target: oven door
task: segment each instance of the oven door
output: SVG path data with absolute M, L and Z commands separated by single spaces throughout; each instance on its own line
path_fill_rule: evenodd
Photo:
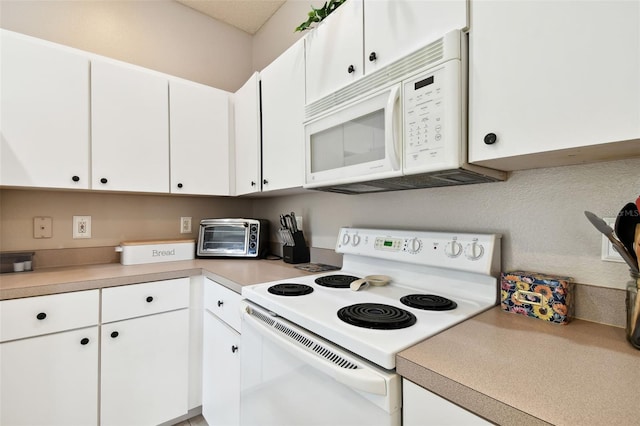
M 400 85 L 398 84 L 357 101 L 320 118 L 305 123 L 306 175 L 304 188 L 313 188 L 400 176 L 402 172 L 401 167 L 401 122 Z
M 401 422 L 401 394 L 400 379 L 397 374 L 381 369 L 306 331 L 247 302 L 242 302 L 240 425 L 246 426 L 291 425 L 338 425 L 351 426 L 392 425 L 399 426 Z
M 249 224 L 242 222 L 231 222 L 227 223 L 207 224 L 201 225 L 199 235 L 197 256 L 243 256 L 247 255 L 248 240 L 249 232 Z

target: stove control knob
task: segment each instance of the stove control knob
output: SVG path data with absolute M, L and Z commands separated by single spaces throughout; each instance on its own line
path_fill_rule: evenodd
M 445 253 L 448 257 L 455 258 L 461 255 L 463 251 L 462 245 L 455 240 L 454 240 L 450 242 L 445 246 Z
M 465 256 L 470 260 L 477 260 L 481 258 L 483 256 L 484 252 L 484 247 L 480 244 L 478 242 L 474 241 L 465 248 Z
M 346 233 L 342 236 L 342 243 L 343 245 L 347 245 L 349 243 L 350 239 L 350 235 Z
M 407 241 L 407 251 L 411 254 L 416 254 L 421 251 L 423 245 L 421 240 L 417 238 L 413 238 Z
M 361 237 L 357 234 L 355 234 L 352 239 L 352 246 L 354 246 L 354 247 L 359 245 L 361 241 Z

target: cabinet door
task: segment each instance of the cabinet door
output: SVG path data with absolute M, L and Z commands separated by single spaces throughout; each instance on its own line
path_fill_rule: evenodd
M 354 81 L 363 75 L 363 0 L 349 0 L 343 4 L 326 19 L 317 26 L 306 38 L 306 102 L 310 103 Z
M 445 1 L 419 0 L 365 0 L 364 21 L 364 58 L 365 74 L 372 72 L 438 39 L 451 30 L 467 28 L 467 0 L 449 0 Z
M 162 76 L 123 64 L 100 61 L 95 60 L 91 66 L 92 180 L 92 189 L 146 192 L 169 192 L 169 139 L 168 116 L 168 80 Z
M 169 84 L 170 90 L 170 138 L 171 192 L 183 194 L 214 195 L 230 195 L 229 180 L 229 143 L 229 108 L 230 104 L 229 93 L 218 89 L 185 81 L 171 80 Z
M 16 426 L 23 425 L 97 425 L 98 416 L 98 327 L 87 328 L 14 341 L 0 344 L 0 424 Z
M 470 42 L 470 122 L 469 161 L 507 170 L 541 167 L 588 160 L 580 148 L 611 142 L 640 138 L 640 5 L 639 1 L 585 1 L 563 0 L 554 2 L 536 1 L 476 1 L 472 3 Z M 483 140 L 490 132 L 497 136 L 495 143 L 487 144 Z M 604 159 L 614 154 L 614 147 L 605 145 Z M 640 144 L 635 140 L 633 151 L 640 156 Z
M 443 398 L 405 379 L 402 380 L 403 394 L 402 422 L 403 426 L 421 426 L 425 425 L 425 419 L 428 419 L 428 424 L 439 425 L 443 426 L 448 425 L 454 426 L 465 425 L 488 425 L 492 424 L 482 418 Z
M 262 137 L 263 191 L 282 189 L 302 186 L 304 182 L 304 115 L 305 93 L 304 40 L 303 38 L 286 51 L 260 73 L 261 81 L 262 111 Z
M 89 60 L 79 54 L 43 41 L 2 30 L 0 34 L 1 53 L 0 110 L 0 185 L 38 187 L 89 189 Z
M 230 426 L 239 424 L 240 408 L 240 379 L 239 334 L 228 326 L 209 311 L 205 311 L 204 317 L 203 346 L 203 403 L 202 412 L 209 426 Z
M 234 94 L 235 148 L 235 195 L 241 195 L 261 191 L 261 158 L 260 135 L 260 79 L 257 72 Z
M 189 314 L 187 309 L 170 312 L 117 322 L 102 326 L 101 389 L 101 425 L 159 424 L 186 414 L 188 410 L 188 359 L 189 337 Z

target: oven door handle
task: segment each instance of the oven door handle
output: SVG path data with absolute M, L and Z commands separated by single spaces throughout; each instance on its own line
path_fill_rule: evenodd
M 254 328 L 262 337 L 266 338 L 287 352 L 297 357 L 307 364 L 328 375 L 337 381 L 353 389 L 372 394 L 383 395 L 387 395 L 387 386 L 385 378 L 376 373 L 375 371 L 367 366 L 357 365 L 357 368 L 344 368 L 337 365 L 318 354 L 302 347 L 298 341 L 286 335 L 281 335 L 263 322 L 254 318 L 250 313 L 251 307 L 246 307 L 242 314 L 242 318 L 246 323 Z

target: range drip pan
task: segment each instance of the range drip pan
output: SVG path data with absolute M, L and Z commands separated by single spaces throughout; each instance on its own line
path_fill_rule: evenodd
M 359 277 L 348 275 L 329 275 L 320 277 L 315 279 L 315 283 L 321 286 L 335 288 L 349 288 L 350 284 L 354 281 L 359 279 Z
M 400 302 L 407 306 L 418 309 L 436 311 L 443 311 L 455 309 L 457 307 L 457 303 L 451 300 L 441 296 L 430 294 L 410 294 L 400 298 Z
M 343 321 L 349 324 L 359 327 L 382 330 L 392 330 L 406 328 L 415 324 L 417 320 L 415 315 L 403 309 L 388 305 L 375 303 L 360 303 L 341 308 L 337 313 L 338 317 Z
M 304 284 L 292 283 L 282 283 L 271 286 L 267 289 L 269 293 L 281 296 L 299 296 L 309 294 L 313 292 L 313 287 Z

